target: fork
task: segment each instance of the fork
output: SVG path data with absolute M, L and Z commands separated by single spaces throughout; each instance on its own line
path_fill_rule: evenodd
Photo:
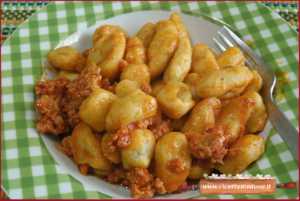
M 250 68 L 255 70 L 259 73 L 262 78 L 264 82 L 262 90 L 262 94 L 263 98 L 265 104 L 269 115 L 269 119 L 275 128 L 283 139 L 287 144 L 292 153 L 296 160 L 298 160 L 298 131 L 293 126 L 290 121 L 286 118 L 284 114 L 278 107 L 274 99 L 273 94 L 276 83 L 276 77 L 274 73 L 267 65 L 258 54 L 257 54 L 241 39 L 232 31 L 228 27 L 224 26 L 217 32 L 217 35 L 213 39 L 218 48 L 222 51 L 224 51 L 229 47 L 235 46 L 240 48 L 244 54 L 246 58 L 246 65 Z

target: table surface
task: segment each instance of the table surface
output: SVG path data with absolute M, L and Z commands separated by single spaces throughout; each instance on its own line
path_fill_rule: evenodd
M 41 8 L 47 5 L 49 3 L 46 1 L 36 1 L 32 2 L 28 1 L 24 2 L 20 1 L 3 1 L 1 7 L 1 43 L 11 35 L 17 27 L 20 24 L 30 17 L 30 16 Z M 298 5 L 297 1 L 284 1 L 286 2 L 279 1 L 275 1 L 277 2 L 271 1 L 273 2 L 261 2 L 267 6 L 291 24 L 294 29 L 298 31 Z M 5 199 L 6 197 L 4 192 L 0 188 L 0 199 Z

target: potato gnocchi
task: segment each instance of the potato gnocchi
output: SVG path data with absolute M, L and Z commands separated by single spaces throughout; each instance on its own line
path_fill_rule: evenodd
M 92 34 L 92 46 L 81 53 L 69 46 L 61 47 L 48 52 L 48 63 L 57 70 L 57 76 L 52 80 L 43 80 L 36 84 L 36 107 L 38 114 L 37 131 L 61 138 L 60 149 L 74 161 L 81 173 L 95 175 L 111 183 L 127 185 L 134 198 L 148 198 L 155 195 L 182 191 L 190 180 L 198 180 L 216 170 L 228 174 L 236 174 L 242 172 L 265 152 L 265 140 L 257 134 L 263 130 L 268 116 L 265 104 L 259 92 L 263 85 L 263 81 L 259 73 L 248 68 L 242 51 L 236 47 L 231 47 L 218 55 L 204 43 L 192 44 L 188 32 L 179 14 L 173 13 L 168 19 L 147 23 L 135 34 L 130 36 L 118 25 L 102 25 Z M 69 118 L 76 120 L 71 125 Z

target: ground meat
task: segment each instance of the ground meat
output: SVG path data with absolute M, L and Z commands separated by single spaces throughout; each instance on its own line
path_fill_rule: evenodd
M 151 120 L 149 119 L 145 119 L 143 120 L 131 123 L 125 126 L 123 126 L 114 133 L 113 136 L 112 140 L 109 142 L 109 146 L 110 146 L 112 150 L 114 150 L 113 146 L 115 146 L 117 148 L 123 148 L 127 147 L 130 143 L 130 134 L 133 130 L 138 129 L 145 129 L 151 124 Z
M 142 120 L 141 120 L 132 124 L 131 127 L 132 125 L 132 129 L 138 129 L 136 128 L 141 129 L 146 129 L 153 123 L 151 118 L 146 119 Z
M 150 122 L 151 121 L 148 127 L 148 129 L 152 131 L 154 135 L 156 140 L 162 136 L 166 133 L 171 131 L 171 123 L 170 119 L 165 116 L 160 113 L 162 112 L 158 112 L 154 117 L 150 118 Z
M 38 81 L 35 87 L 35 92 L 37 96 L 44 95 L 62 95 L 65 90 L 66 86 L 69 82 L 69 80 L 65 78 L 57 78 L 59 79 L 52 80 Z
M 63 119 L 60 115 L 51 115 L 49 116 L 44 116 L 40 117 L 37 123 L 36 127 L 39 133 L 50 134 L 58 135 L 67 132 L 68 130 L 65 123 Z
M 222 163 L 223 159 L 227 152 L 225 141 L 226 140 L 223 133 L 223 129 L 218 127 L 209 130 L 208 131 L 201 134 L 191 132 L 186 134 L 189 144 L 190 149 L 192 153 L 196 158 L 201 159 L 207 159 L 211 160 L 212 163 Z
M 154 186 L 155 193 L 159 194 L 163 194 L 167 193 L 166 189 L 163 182 L 158 178 L 155 178 L 153 184 L 153 188 Z
M 182 160 L 178 159 L 174 159 L 170 161 L 169 161 L 167 165 L 168 169 L 173 172 L 176 173 L 180 173 L 184 171 L 185 170 L 185 166 Z
M 160 137 L 164 134 L 170 131 L 170 120 L 168 119 L 163 119 L 165 118 L 161 116 L 161 114 L 156 115 L 156 116 L 145 119 L 135 122 L 133 122 L 125 126 L 123 126 L 119 129 L 113 134 L 113 138 L 108 142 L 111 149 L 111 151 L 113 151 L 117 148 L 124 148 L 128 146 L 131 143 L 130 138 L 130 134 L 133 130 L 138 129 L 148 129 L 152 131 L 156 139 Z
M 164 194 L 167 192 L 163 183 L 159 178 L 154 178 L 154 176 L 150 173 L 148 169 L 144 168 L 133 168 L 129 170 L 125 170 L 120 165 L 119 167 L 115 167 L 105 178 L 108 182 L 115 184 L 120 184 L 124 186 L 128 186 L 130 190 L 133 197 L 136 198 L 149 198 L 153 197 L 155 193 L 158 194 Z
M 133 198 L 149 198 L 153 197 L 154 193 L 154 192 L 151 185 L 141 186 L 140 186 L 136 184 L 130 184 L 130 188 L 131 192 Z
M 134 183 L 140 185 L 140 186 L 144 186 L 152 182 L 153 178 L 153 177 L 146 168 L 133 168 L 127 173 L 127 177 L 130 183 Z
M 109 143 L 109 145 L 111 148 L 113 150 L 117 148 L 124 148 L 128 146 L 130 143 L 130 134 L 131 130 L 126 126 L 116 130 L 118 131 L 114 133 L 113 136 L 112 140 Z M 113 148 L 114 145 L 116 148 Z
M 84 69 L 74 81 L 70 81 L 65 78 L 60 78 L 53 80 L 42 81 L 38 82 L 35 88 L 36 95 L 38 96 L 36 103 L 36 108 L 40 115 L 37 124 L 37 130 L 42 133 L 53 134 L 57 135 L 60 134 L 65 133 L 77 125 L 80 121 L 79 114 L 79 108 L 84 99 L 90 94 L 93 88 L 97 86 L 100 87 L 101 83 L 100 84 L 101 79 L 100 70 L 97 66 L 92 66 Z
M 166 189 L 163 182 L 158 178 L 154 178 L 154 176 L 145 168 L 134 168 L 130 170 L 129 170 L 126 175 L 126 179 L 128 180 L 130 189 L 133 197 L 136 198 L 149 198 L 154 196 L 154 194 L 163 194 L 167 193 Z
M 157 124 L 153 126 L 152 126 L 149 128 L 153 133 L 155 137 L 156 140 L 165 134 L 169 132 L 170 132 L 171 128 L 170 130 L 170 121 L 162 121 L 161 124 Z
M 89 66 L 82 70 L 78 77 L 74 80 L 70 82 L 67 86 L 66 90 L 65 95 L 62 101 L 62 111 L 66 114 L 66 118 L 71 128 L 73 128 L 80 122 L 79 113 L 78 115 L 80 105 L 84 100 L 84 99 L 88 97 L 92 91 L 93 88 L 102 86 L 101 85 L 101 79 L 100 70 L 101 69 L 96 66 Z
M 35 105 L 36 109 L 40 116 L 38 118 L 36 128 L 41 133 L 58 135 L 64 133 L 68 131 L 68 124 L 64 120 L 64 116 L 61 110 L 61 103 L 66 87 L 69 82 L 66 78 L 60 78 L 55 80 L 40 81 L 36 84 L 35 88 L 35 92 L 37 96 L 37 99 Z
M 152 185 L 153 180 L 153 176 L 150 174 L 146 168 L 134 168 L 127 172 L 126 176 L 129 182 L 129 186 L 131 191 L 132 196 L 135 198 L 149 198 L 153 197 L 154 193 L 154 189 Z

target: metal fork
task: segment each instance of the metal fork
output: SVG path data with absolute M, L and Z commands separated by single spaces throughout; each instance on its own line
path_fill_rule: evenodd
M 256 70 L 261 76 L 264 82 L 262 90 L 262 96 L 265 103 L 268 111 L 269 119 L 275 128 L 283 139 L 287 144 L 292 153 L 296 160 L 298 160 L 298 132 L 293 126 L 290 121 L 286 118 L 284 114 L 278 107 L 274 99 L 273 94 L 276 83 L 276 77 L 274 73 L 267 65 L 262 59 L 259 55 L 258 55 L 243 41 L 232 31 L 228 27 L 224 26 L 217 32 L 217 35 L 213 39 L 218 48 L 223 51 L 229 47 L 234 46 L 239 47 L 243 52 L 246 58 L 246 62 L 247 66 L 251 68 Z

